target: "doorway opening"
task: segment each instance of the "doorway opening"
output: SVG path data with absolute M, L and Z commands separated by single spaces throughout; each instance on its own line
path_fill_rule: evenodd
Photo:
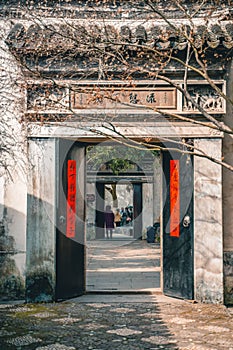
M 87 183 L 87 192 L 86 215 L 86 240 L 89 241 L 96 239 L 106 239 L 104 224 L 104 218 L 102 214 L 108 204 L 115 215 L 114 228 L 112 234 L 112 239 L 116 240 L 119 239 L 126 239 L 133 238 L 134 227 L 133 196 L 134 186 L 130 183 L 123 182 L 117 183 Z M 101 233 L 101 228 L 103 229 Z
M 101 153 L 107 154 L 107 160 L 101 163 L 97 161 L 98 166 L 91 167 L 87 149 L 86 218 L 86 246 L 87 250 L 86 269 L 86 292 L 161 292 L 160 284 L 161 274 L 161 262 L 160 237 L 159 230 L 155 231 L 154 239 L 149 241 L 147 233 L 154 223 L 160 224 L 161 178 L 161 170 L 160 153 L 152 153 L 147 150 L 141 153 L 125 146 L 113 145 L 101 145 Z M 116 219 L 118 212 L 121 217 L 120 223 L 115 222 L 111 240 L 106 235 L 104 213 L 107 205 L 110 205 Z M 96 157 L 97 152 L 91 145 L 91 156 Z M 113 168 L 118 163 L 120 169 Z M 107 146 L 107 151 L 102 148 Z M 112 146 L 113 152 L 109 152 Z
M 34 197 L 28 201 L 28 225 L 30 234 L 27 252 L 42 252 L 42 249 L 34 250 L 34 240 L 38 239 L 38 247 L 44 247 L 44 236 L 50 245 L 45 254 L 44 262 L 48 259 L 46 255 L 50 251 L 54 251 L 50 266 L 50 274 L 41 280 L 40 270 L 35 263 L 41 259 L 39 254 L 36 259 L 28 259 L 28 271 L 33 271 L 34 275 L 27 275 L 27 300 L 50 300 L 62 300 L 84 294 L 92 286 L 94 291 L 99 288 L 104 289 L 118 290 L 125 288 L 138 291 L 151 287 L 149 282 L 159 280 L 154 274 L 158 266 L 157 276 L 160 276 L 160 261 L 161 253 L 159 247 L 159 258 L 156 262 L 156 251 L 152 253 L 152 258 L 143 272 L 142 265 L 150 255 L 147 251 L 133 250 L 141 244 L 151 249 L 155 242 L 150 244 L 146 239 L 148 226 L 152 226 L 162 212 L 161 227 L 162 231 L 163 261 L 163 292 L 168 295 L 189 299 L 193 299 L 194 283 L 194 245 L 193 241 L 194 221 L 193 193 L 194 187 L 193 156 L 176 145 L 168 149 L 163 150 L 160 165 L 160 154 L 153 154 L 147 150 L 144 154 L 131 154 L 125 147 L 121 155 L 114 144 L 113 153 L 104 151 L 102 157 L 93 157 L 93 163 L 86 157 L 88 144 L 61 138 L 47 141 L 42 140 L 43 144 L 47 142 L 53 151 L 44 153 L 37 168 L 32 170 L 31 179 L 38 177 L 38 170 L 50 169 L 52 153 L 55 166 L 54 172 L 56 180 L 52 197 L 57 206 L 45 207 L 44 202 Z M 101 217 L 104 213 L 106 185 L 110 184 L 133 185 L 133 235 L 126 241 L 120 241 L 119 248 L 120 258 L 113 255 L 113 247 L 108 245 L 117 241 L 104 239 L 104 226 Z M 94 210 L 94 222 L 95 236 L 93 240 L 86 240 L 86 223 L 87 199 L 88 195 L 92 199 Z M 36 155 L 38 140 L 31 140 L 31 154 Z M 101 266 L 102 262 L 113 263 L 118 260 L 124 264 L 120 267 L 115 265 L 111 266 L 107 265 Z M 89 183 L 94 183 L 94 193 L 87 193 L 85 189 Z M 93 276 L 90 275 L 89 262 L 95 262 Z M 118 278 L 120 283 L 116 286 L 110 286 L 110 279 L 115 282 Z M 93 278 L 100 280 L 100 287 L 96 287 Z M 122 281 L 131 281 L 130 286 L 122 286 Z M 118 171 L 113 172 L 110 166 L 116 164 Z M 123 275 L 129 267 L 132 274 Z M 46 190 L 46 195 L 51 192 L 42 186 L 40 190 Z M 45 277 L 47 275 L 47 264 L 44 264 Z M 46 227 L 45 235 L 41 237 L 40 233 Z M 37 211 L 33 210 L 35 202 L 38 207 Z M 95 247 L 97 255 L 92 254 Z M 40 170 L 40 175 L 47 173 Z M 141 286 L 134 282 L 141 281 Z M 134 259 L 141 256 L 140 261 Z M 127 166 L 123 170 L 121 165 Z M 92 246 L 93 241 L 96 247 Z M 95 159 L 99 161 L 97 165 Z M 56 225 L 53 224 L 55 218 Z M 32 224 L 36 223 L 35 228 Z

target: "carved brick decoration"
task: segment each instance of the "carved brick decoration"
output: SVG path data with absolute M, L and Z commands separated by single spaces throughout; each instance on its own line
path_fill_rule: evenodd
M 45 112 L 50 114 L 64 112 L 77 114 L 80 111 L 87 110 L 91 111 L 100 110 L 136 110 L 140 113 L 144 113 L 148 110 L 157 112 L 162 111 L 174 111 L 181 114 L 196 114 L 200 112 L 194 103 L 196 103 L 210 114 L 221 114 L 225 113 L 225 99 L 205 82 L 196 82 L 188 85 L 187 89 L 193 100 L 193 102 L 182 97 L 178 89 L 169 86 L 161 85 L 143 85 L 139 83 L 133 87 L 129 87 L 124 85 L 103 85 L 101 86 L 80 84 L 80 85 L 71 83 L 64 87 L 63 85 L 29 84 L 27 90 L 27 112 L 32 113 L 41 113 Z M 218 82 L 216 85 L 220 92 L 224 92 L 225 87 L 224 82 Z M 179 85 L 183 85 L 176 82 Z
M 193 84 L 188 86 L 188 90 L 191 96 L 198 105 L 200 106 L 209 113 L 221 113 L 219 114 L 225 113 L 225 99 L 218 92 L 208 85 Z M 186 112 L 191 113 L 198 112 L 198 110 L 195 106 L 191 101 L 187 101 L 184 97 L 183 99 L 183 111 Z M 223 84 L 216 84 L 217 88 L 221 91 L 223 91 Z
M 30 84 L 27 89 L 27 109 L 35 111 L 48 110 L 65 110 L 68 106 L 69 95 L 67 89 L 63 87 L 53 86 L 46 84 L 41 85 L 34 84 Z

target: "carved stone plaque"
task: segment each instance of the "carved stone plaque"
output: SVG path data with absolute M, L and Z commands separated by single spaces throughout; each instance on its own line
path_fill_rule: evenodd
M 210 86 L 206 84 L 201 84 L 203 85 L 197 84 L 190 84 L 189 86 L 188 84 L 188 89 L 189 93 L 195 102 L 206 111 L 209 113 L 221 113 L 219 114 L 225 113 L 225 99 L 221 96 L 220 95 L 217 90 L 215 90 Z M 183 112 L 194 113 L 198 112 L 198 110 L 195 106 L 191 101 L 187 101 L 183 96 Z M 223 89 L 223 84 L 216 84 L 216 85 L 219 90 L 224 92 Z
M 188 91 L 193 100 L 188 100 L 174 87 L 162 85 L 158 85 L 155 87 L 151 85 L 136 85 L 131 87 L 127 87 L 119 84 L 114 86 L 108 85 L 97 86 L 93 84 L 87 85 L 75 85 L 75 83 L 65 86 L 54 84 L 29 84 L 27 88 L 27 111 L 39 113 L 73 113 L 78 114 L 78 109 L 82 114 L 84 110 L 94 112 L 104 110 L 121 110 L 124 114 L 123 110 L 136 110 L 140 113 L 147 113 L 148 110 L 156 112 L 163 110 L 167 112 L 171 111 L 176 113 L 189 114 L 200 114 L 199 106 L 210 114 L 222 114 L 226 112 L 226 102 L 221 93 L 225 94 L 225 84 L 221 81 L 215 82 L 217 88 L 214 90 L 207 82 L 197 81 L 193 81 L 188 84 Z
M 45 84 L 41 85 L 33 84 L 28 86 L 27 93 L 27 110 L 34 110 L 38 111 L 45 110 L 62 110 L 67 109 L 68 105 L 68 97 L 69 95 L 66 88 L 58 86 L 50 86 Z
M 139 108 L 142 106 L 153 108 L 164 109 L 177 109 L 177 90 L 174 88 L 165 87 L 157 88 L 120 88 L 102 88 L 84 89 L 81 91 L 71 91 L 71 109 L 111 109 L 118 108 L 116 109 Z

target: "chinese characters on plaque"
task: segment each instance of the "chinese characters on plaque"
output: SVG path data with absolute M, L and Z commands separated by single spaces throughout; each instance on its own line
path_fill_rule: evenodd
M 142 88 L 128 89 L 130 88 L 121 89 L 117 88 L 112 90 L 110 89 L 98 89 L 100 90 L 87 89 L 82 92 L 77 91 L 73 91 L 71 95 L 71 108 L 76 109 L 95 108 L 99 109 L 103 108 L 108 109 L 118 108 L 119 109 L 132 108 L 136 108 L 141 105 L 151 107 L 165 109 L 177 109 L 177 97 L 176 99 L 177 92 L 175 88 L 170 88 L 168 87 L 164 88 L 160 88 L 149 88 L 151 89 Z
M 73 238 L 75 237 L 75 233 L 76 213 L 76 161 L 74 160 L 68 160 L 67 169 L 67 219 L 66 232 L 66 236 L 69 238 Z
M 139 109 L 143 110 L 142 106 L 156 112 L 160 110 L 173 110 L 179 113 L 195 114 L 200 112 L 196 106 L 194 101 L 202 108 L 210 113 L 221 114 L 226 112 L 226 103 L 222 96 L 208 85 L 208 83 L 198 81 L 188 84 L 188 91 L 193 100 L 187 100 L 177 88 L 172 86 L 156 85 L 136 85 L 133 87 L 126 87 L 122 85 L 102 85 L 100 86 L 75 84 L 71 86 L 57 86 L 42 84 L 29 84 L 27 90 L 27 113 L 56 113 L 69 112 L 72 110 L 88 110 L 115 109 L 120 110 Z M 216 85 L 220 91 L 225 91 L 225 82 L 219 81 Z

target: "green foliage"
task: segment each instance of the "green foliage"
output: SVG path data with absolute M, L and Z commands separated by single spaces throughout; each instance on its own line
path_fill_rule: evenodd
M 123 172 L 134 167 L 134 165 L 131 160 L 125 159 L 116 158 L 114 159 L 113 159 L 106 164 L 108 169 L 112 169 L 110 170 L 114 173 L 113 174 L 117 175 L 121 172 Z
M 111 170 L 114 175 L 117 175 L 122 172 L 135 168 L 135 166 L 140 166 L 145 158 L 150 157 L 152 161 L 154 156 L 159 153 L 153 152 L 154 154 L 145 148 L 145 150 L 139 150 L 135 148 L 128 146 L 119 145 L 113 144 L 115 145 L 107 145 L 87 146 L 87 161 L 88 169 L 93 170 L 99 170 L 103 169 L 107 170 Z

